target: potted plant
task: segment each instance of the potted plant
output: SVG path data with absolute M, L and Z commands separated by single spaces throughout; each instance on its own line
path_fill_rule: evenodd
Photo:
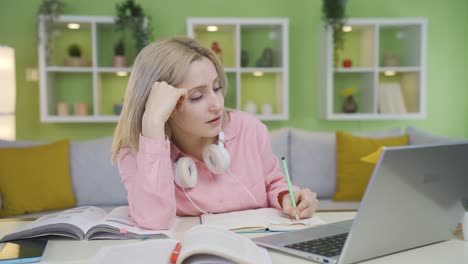
M 116 44 L 114 48 L 113 66 L 116 67 L 127 67 L 127 60 L 125 54 L 125 48 L 124 44 L 123 39 L 120 39 Z
M 149 23 L 149 17 L 144 14 L 142 7 L 134 2 L 134 0 L 126 0 L 122 3 L 116 5 L 117 17 L 115 22 L 118 30 L 123 32 L 126 29 L 130 29 L 133 34 L 133 38 L 135 39 L 136 51 L 138 52 L 144 47 L 148 44 L 151 38 L 151 31 Z
M 322 5 L 322 19 L 326 28 L 331 28 L 333 35 L 334 59 L 335 67 L 338 63 L 338 59 L 337 54 L 338 50 L 343 49 L 343 43 L 344 41 L 343 36 L 344 32 L 343 31 L 343 27 L 345 24 L 345 12 L 346 0 L 323 0 Z
M 344 97 L 345 98 L 342 105 L 342 111 L 345 113 L 353 113 L 357 112 L 358 108 L 358 106 L 354 96 L 357 92 L 357 88 L 353 87 L 348 87 L 342 90 L 342 94 Z
M 62 0 L 42 0 L 41 4 L 40 4 L 38 9 L 37 14 L 43 16 L 40 18 L 44 20 L 44 28 L 46 37 L 45 48 L 46 61 L 48 65 L 52 65 L 53 51 L 54 38 L 59 34 L 59 26 L 55 23 L 57 19 L 63 12 L 65 5 Z M 38 40 L 42 37 L 38 36 Z
M 81 67 L 85 66 L 86 63 L 84 61 L 81 57 L 82 53 L 81 47 L 77 44 L 71 44 L 68 48 L 68 57 L 65 58 L 64 65 L 66 66 L 77 67 Z

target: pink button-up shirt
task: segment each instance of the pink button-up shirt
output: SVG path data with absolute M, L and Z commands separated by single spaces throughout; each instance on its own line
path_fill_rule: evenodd
M 192 215 L 200 215 L 200 211 L 192 205 L 184 193 L 183 189 L 174 183 L 173 163 L 181 157 L 188 156 L 194 158 L 198 171 L 198 181 L 195 187 L 185 189 L 186 193 L 198 207 L 207 212 L 218 213 L 265 207 L 281 208 L 278 199 L 278 193 L 287 190 L 287 184 L 277 158 L 272 151 L 268 131 L 264 124 L 248 114 L 237 111 L 229 112 L 230 120 L 225 126 L 225 147 L 230 155 L 231 161 L 229 172 L 218 175 L 211 173 L 203 162 L 189 155 L 182 152 L 168 139 L 150 139 L 140 135 L 139 152 L 129 152 L 128 148 L 120 150 L 118 163 L 119 171 L 128 194 L 130 214 L 134 221 L 141 227 L 153 229 L 167 229 L 174 223 L 176 214 L 181 216 Z

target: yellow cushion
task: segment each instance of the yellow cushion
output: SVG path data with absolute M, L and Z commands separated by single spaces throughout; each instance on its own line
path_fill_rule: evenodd
M 360 160 L 364 162 L 367 162 L 372 164 L 376 164 L 378 161 L 383 150 L 384 146 L 380 146 L 377 151 L 374 152 L 366 156 L 361 158 Z
M 394 146 L 407 145 L 410 139 L 406 135 L 397 137 L 381 138 L 366 138 L 352 135 L 341 131 L 336 131 L 337 155 L 337 173 L 336 192 L 332 199 L 341 201 L 350 200 L 361 200 L 373 171 L 375 164 L 361 161 L 362 158 L 376 151 L 383 146 Z
M 0 217 L 50 210 L 68 208 L 75 205 L 75 200 L 72 189 L 70 177 L 68 152 L 69 144 L 69 140 L 62 140 L 50 144 L 30 147 L 0 148 L 0 192 L 2 196 L 2 207 L 0 210 Z

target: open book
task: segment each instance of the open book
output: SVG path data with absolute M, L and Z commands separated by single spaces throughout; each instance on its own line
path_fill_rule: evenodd
M 170 236 L 181 219 L 176 219 L 176 223 L 168 230 L 149 230 L 138 227 L 134 221 L 129 217 L 128 206 L 117 207 L 109 213 L 100 208 L 91 206 L 79 207 L 59 212 L 43 216 L 19 229 L 14 232 L 3 237 L 0 242 L 8 241 L 18 239 L 47 236 L 62 236 L 77 239 L 127 239 L 150 238 L 166 238 Z
M 203 263 L 230 264 L 234 263 L 247 264 L 271 264 L 271 259 L 269 253 L 249 239 L 223 228 L 203 225 L 199 225 L 192 228 L 186 232 L 181 243 L 180 253 L 177 259 L 178 264 L 182 263 L 186 264 Z M 135 263 L 142 264 L 165 263 L 170 263 L 171 256 L 177 242 L 179 241 L 172 239 L 165 239 L 163 240 L 149 240 L 130 244 L 102 247 L 90 263 L 94 264 L 114 264 Z
M 261 209 L 256 209 L 217 214 L 203 214 L 201 217 L 201 223 L 206 225 L 222 227 L 237 232 L 271 232 L 286 231 L 304 228 L 327 223 L 315 215 L 310 218 L 297 221 L 294 219 L 290 219 L 288 215 L 284 214 L 281 210 L 273 208 L 259 208 Z

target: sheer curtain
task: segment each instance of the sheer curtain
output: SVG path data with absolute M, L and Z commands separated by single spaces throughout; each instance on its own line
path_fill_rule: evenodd
M 10 47 L 0 45 L 0 139 L 15 140 L 16 136 L 15 120 L 16 122 L 15 114 L 16 92 L 15 63 L 14 49 Z

